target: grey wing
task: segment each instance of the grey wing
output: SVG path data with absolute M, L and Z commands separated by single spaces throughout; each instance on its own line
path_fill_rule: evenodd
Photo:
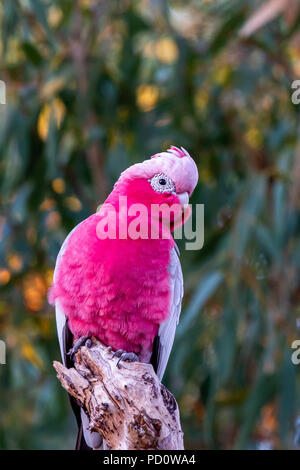
M 62 360 L 65 366 L 66 364 L 66 352 L 67 354 L 66 345 L 66 330 L 67 326 L 66 317 L 60 304 L 59 300 L 56 300 L 55 305 L 56 323 L 60 349 Z M 57 257 L 54 272 L 53 278 L 54 282 L 55 282 L 60 263 L 61 263 L 62 257 L 65 252 L 70 237 L 74 231 L 78 228 L 80 224 L 78 224 L 68 235 L 64 241 L 61 247 Z
M 166 368 L 173 344 L 175 335 L 176 328 L 178 324 L 181 311 L 181 306 L 183 294 L 183 279 L 180 261 L 177 252 L 178 250 L 177 245 L 171 252 L 169 269 L 170 275 L 170 296 L 171 294 L 170 303 L 170 313 L 166 321 L 161 324 L 158 333 L 158 340 L 159 342 L 158 347 L 157 370 L 157 375 L 161 381 Z
M 57 331 L 59 342 L 62 360 L 65 366 L 71 367 L 69 356 L 66 355 L 72 346 L 73 337 L 68 327 L 68 323 L 62 307 L 58 299 L 55 301 L 55 307 Z M 102 439 L 98 433 L 89 431 L 88 429 L 89 425 L 89 420 L 83 409 L 80 409 L 76 403 L 73 403 L 72 396 L 70 400 L 79 428 L 81 424 L 85 441 L 88 446 L 93 449 L 101 449 L 103 444 Z M 54 281 L 55 283 L 56 276 L 70 237 L 74 231 L 81 225 L 79 223 L 69 234 L 66 238 L 58 254 L 54 272 Z

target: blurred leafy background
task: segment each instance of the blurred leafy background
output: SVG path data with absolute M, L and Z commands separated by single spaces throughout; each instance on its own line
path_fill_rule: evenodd
M 181 321 L 165 381 L 178 398 L 187 448 L 295 448 L 295 421 L 299 412 L 299 367 L 291 363 L 291 343 L 300 337 L 300 166 L 299 107 L 291 102 L 291 82 L 300 77 L 300 10 L 298 0 L 236 0 L 186 1 L 144 0 L 140 1 L 48 0 L 13 0 L 0 2 L 1 54 L 0 77 L 6 84 L 6 105 L 0 105 L 0 338 L 7 343 L 7 364 L 0 366 L 0 449 L 65 449 L 74 447 L 75 426 L 66 395 L 56 379 L 51 362 L 59 357 L 53 310 L 47 303 L 46 292 L 51 281 L 56 255 L 65 236 L 78 222 L 90 215 L 105 198 L 122 169 L 174 144 L 186 147 L 197 162 L 201 179 L 191 201 L 205 204 L 205 242 L 202 251 L 184 251 L 180 242 L 186 291 Z

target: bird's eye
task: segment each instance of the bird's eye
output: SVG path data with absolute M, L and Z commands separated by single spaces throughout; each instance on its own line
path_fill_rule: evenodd
M 170 193 L 175 192 L 175 185 L 173 181 L 169 177 L 162 173 L 153 176 L 149 181 L 153 189 L 158 192 L 165 193 Z

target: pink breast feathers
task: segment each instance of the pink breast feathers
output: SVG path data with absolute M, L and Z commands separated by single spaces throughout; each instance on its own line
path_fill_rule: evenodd
M 153 239 L 124 240 L 98 239 L 96 230 L 100 215 L 95 213 L 78 226 L 67 241 L 66 249 L 57 268 L 55 279 L 50 291 L 49 299 L 52 304 L 58 300 L 68 320 L 70 329 L 76 338 L 87 335 L 97 337 L 105 344 L 113 348 L 146 355 L 151 349 L 154 338 L 158 331 L 159 325 L 168 317 L 170 308 L 170 283 L 168 267 L 173 240 Z

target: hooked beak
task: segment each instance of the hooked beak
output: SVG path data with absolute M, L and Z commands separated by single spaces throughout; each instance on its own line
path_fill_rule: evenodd
M 178 198 L 183 209 L 185 208 L 185 207 L 189 202 L 189 196 L 187 192 L 182 192 L 184 193 L 176 194 Z
M 184 224 L 191 214 L 191 210 L 189 204 L 189 196 L 188 192 L 178 193 L 175 192 L 171 194 L 176 195 L 179 200 L 180 205 L 179 207 L 179 204 L 175 205 L 176 206 L 176 210 L 174 210 L 173 218 L 171 222 L 170 219 L 170 214 L 168 213 L 169 218 L 166 218 L 167 224 L 169 228 L 173 231 L 176 228 Z
M 189 204 L 189 196 L 188 192 L 184 192 L 182 193 L 176 194 L 180 202 L 182 213 L 180 218 L 182 225 L 188 219 L 191 213 L 191 210 Z M 176 227 L 176 223 L 175 221 L 174 227 Z

